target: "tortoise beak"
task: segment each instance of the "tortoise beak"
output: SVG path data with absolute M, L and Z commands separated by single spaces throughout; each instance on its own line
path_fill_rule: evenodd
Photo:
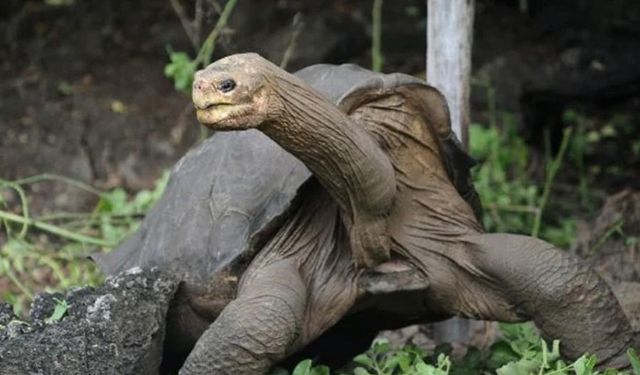
M 195 100 L 194 102 L 196 109 L 197 118 L 199 122 L 206 126 L 213 127 L 219 122 L 229 117 L 229 113 L 233 106 L 232 104 L 220 103 L 216 103 L 214 102 L 201 105 L 195 104 Z
M 219 94 L 207 79 L 197 77 L 193 84 L 192 95 L 192 100 L 197 112 L 198 121 L 207 127 L 216 128 L 216 124 L 229 117 L 232 113 L 233 104 L 229 102 L 229 98 L 224 98 Z
M 203 125 L 212 129 L 219 130 L 242 130 L 252 126 L 242 119 L 251 113 L 251 104 L 211 103 L 210 103 L 200 108 L 196 106 L 197 111 L 196 112 L 198 121 Z
M 199 77 L 197 74 L 192 87 L 192 100 L 197 110 L 205 110 L 221 104 L 231 104 L 229 103 L 224 103 L 224 100 L 209 80 Z

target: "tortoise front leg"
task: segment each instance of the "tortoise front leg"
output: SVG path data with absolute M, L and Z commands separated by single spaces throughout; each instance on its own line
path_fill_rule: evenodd
M 455 266 L 451 275 L 430 280 L 435 296 L 450 297 L 449 304 L 452 313 L 486 320 L 517 321 L 531 319 L 546 337 L 560 340 L 563 354 L 569 358 L 576 358 L 585 352 L 596 354 L 602 365 L 618 367 L 628 366 L 625 349 L 638 344 L 625 315 L 612 291 L 599 275 L 576 256 L 560 250 L 541 240 L 526 236 L 506 234 L 480 234 L 462 238 L 463 247 L 452 251 Z
M 179 373 L 181 375 L 218 374 L 222 375 L 231 374 L 237 375 L 246 374 L 257 375 L 267 373 L 272 365 L 286 356 L 302 333 L 302 327 L 306 301 L 306 288 L 293 262 L 289 260 L 281 260 L 256 270 L 249 281 L 243 285 L 237 299 L 227 305 L 215 322 L 206 330 L 196 344 Z

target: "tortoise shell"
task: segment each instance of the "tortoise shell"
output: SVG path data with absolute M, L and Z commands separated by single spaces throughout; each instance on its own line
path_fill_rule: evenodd
M 173 168 L 169 182 L 162 197 L 146 216 L 138 230 L 118 248 L 108 254 L 95 255 L 95 259 L 105 272 L 113 274 L 135 266 L 146 267 L 156 266 L 176 275 L 192 288 L 210 283 L 214 275 L 244 260 L 250 260 L 266 238 L 277 228 L 286 216 L 299 188 L 312 175 L 303 164 L 258 130 L 248 130 L 237 132 L 218 132 L 185 155 Z M 452 184 L 473 209 L 476 217 L 480 217 L 480 202 L 471 180 L 470 169 L 475 163 L 464 151 L 451 129 L 448 108 L 442 95 L 434 88 L 414 77 L 400 73 L 388 74 L 375 73 L 352 64 L 337 65 L 319 64 L 302 69 L 295 74 L 332 101 L 348 114 L 372 97 L 397 91 L 421 104 L 421 113 L 436 133 L 444 165 Z

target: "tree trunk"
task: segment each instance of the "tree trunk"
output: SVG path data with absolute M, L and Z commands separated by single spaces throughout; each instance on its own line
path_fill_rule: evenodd
M 472 42 L 475 0 L 427 0 L 427 33 L 426 72 L 427 82 L 438 89 L 444 94 L 449 106 L 453 130 L 466 149 L 468 144 L 469 108 Z M 447 321 L 434 324 L 434 335 L 437 340 L 449 342 L 453 341 L 466 342 L 470 339 L 471 321 L 454 318 Z
M 427 82 L 442 91 L 446 98 L 450 109 L 453 130 L 464 145 L 468 145 L 469 104 L 472 42 L 475 0 L 427 0 L 428 13 L 427 20 Z

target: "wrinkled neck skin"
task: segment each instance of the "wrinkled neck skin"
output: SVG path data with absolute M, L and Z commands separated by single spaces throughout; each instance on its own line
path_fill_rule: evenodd
M 390 162 L 372 136 L 319 93 L 309 87 L 299 78 L 284 72 L 275 72 L 270 77 L 272 86 L 277 94 L 279 110 L 277 116 L 259 127 L 260 130 L 302 161 L 319 180 L 351 220 L 367 219 L 356 216 L 378 216 L 386 214 L 390 209 L 395 193 L 395 179 L 393 169 Z

